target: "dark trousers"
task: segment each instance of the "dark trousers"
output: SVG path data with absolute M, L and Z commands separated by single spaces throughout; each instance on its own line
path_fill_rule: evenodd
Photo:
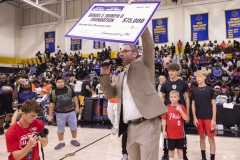
M 163 146 L 164 155 L 168 155 L 168 151 L 167 142 L 166 144 L 167 139 L 164 138 L 164 148 Z M 184 139 L 185 139 L 185 145 L 183 151 L 183 153 L 184 157 L 187 153 L 187 140 L 186 135 Z
M 122 135 L 122 154 L 127 154 L 128 155 L 126 147 L 127 145 L 127 132 L 124 132 Z
M 164 155 L 168 155 L 168 149 L 165 137 L 164 139 L 164 146 L 163 147 Z M 185 141 L 185 145 L 183 151 L 183 156 L 185 157 L 187 153 L 187 138 L 185 134 L 185 139 L 184 137 Z M 185 133 L 186 134 L 186 126 L 187 128 L 186 123 L 184 123 L 184 127 Z

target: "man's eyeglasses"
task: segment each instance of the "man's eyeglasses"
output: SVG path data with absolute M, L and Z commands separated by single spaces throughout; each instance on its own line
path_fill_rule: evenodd
M 124 54 L 131 51 L 131 52 L 135 52 L 132 50 L 123 50 L 119 52 L 122 54 Z

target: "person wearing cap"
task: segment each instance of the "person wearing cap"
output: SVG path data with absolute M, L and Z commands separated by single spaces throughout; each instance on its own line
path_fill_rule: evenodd
M 121 72 L 116 83 L 113 87 L 109 77 L 112 64 L 101 67 L 101 71 L 100 82 L 103 88 L 104 95 L 108 99 L 118 96 L 118 101 L 117 113 L 119 116 L 117 117 L 119 124 L 119 128 L 118 135 L 121 135 L 127 131 L 128 136 L 127 139 L 127 149 L 130 160 L 158 160 L 159 155 L 159 143 L 161 127 L 160 116 L 167 112 L 166 107 L 162 101 L 155 88 L 155 79 L 154 75 L 155 71 L 154 61 L 155 57 L 154 44 L 153 40 L 148 28 L 146 28 L 141 35 L 143 50 L 142 56 L 138 58 L 138 50 L 135 45 L 127 44 L 123 45 L 120 52 L 120 57 L 122 60 L 122 64 L 126 67 L 125 71 Z M 130 0 L 129 5 L 134 1 Z M 109 59 L 104 61 L 109 63 Z
M 60 77 L 59 76 L 56 80 L 56 87 L 52 92 L 50 95 L 50 99 L 49 112 L 48 120 L 50 123 L 53 119 L 53 112 L 54 110 L 56 114 L 57 126 L 57 130 L 59 142 L 57 146 L 56 145 L 54 149 L 58 150 L 65 146 L 65 144 L 63 140 L 64 139 L 64 135 L 66 122 L 67 122 L 70 128 L 72 136 L 72 140 L 69 142 L 74 146 L 80 146 L 80 143 L 76 140 L 77 134 L 77 119 L 76 115 L 79 111 L 79 105 L 78 100 L 73 90 L 73 89 L 68 86 L 65 86 L 64 78 Z
M 218 85 L 214 87 L 215 95 L 217 96 L 221 93 L 220 90 L 220 85 L 219 87 Z

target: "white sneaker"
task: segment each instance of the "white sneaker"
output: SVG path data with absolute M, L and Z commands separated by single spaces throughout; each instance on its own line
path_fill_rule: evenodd
M 111 130 L 111 134 L 114 135 L 117 133 L 118 133 L 118 129 L 113 127 Z

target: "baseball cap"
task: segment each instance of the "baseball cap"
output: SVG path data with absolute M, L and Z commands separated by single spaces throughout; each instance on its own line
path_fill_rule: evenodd
M 215 89 L 220 89 L 220 85 L 219 87 L 218 85 L 213 88 Z

